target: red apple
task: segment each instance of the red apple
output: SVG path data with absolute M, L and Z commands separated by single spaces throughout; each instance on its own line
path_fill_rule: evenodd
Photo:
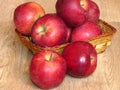
M 100 16 L 100 10 L 98 6 L 95 2 L 91 1 L 90 2 L 89 7 L 87 13 L 87 19 L 90 21 L 97 22 Z
M 82 25 L 75 28 L 72 33 L 71 38 L 71 40 L 72 42 L 77 41 L 85 41 L 93 38 L 97 36 L 102 34 L 102 31 L 99 25 L 98 24 L 93 22 L 88 21 L 86 22 Z
M 62 54 L 66 61 L 67 65 L 67 73 L 71 75 L 72 76 L 76 77 L 80 77 L 87 76 L 91 74 L 95 71 L 97 64 L 97 54 L 95 49 L 90 43 L 82 41 L 78 41 L 74 42 L 70 44 L 65 47 Z
M 28 3 L 24 3 L 20 5 L 15 9 L 14 14 L 14 22 L 16 27 L 18 31 L 25 35 L 30 35 L 31 33 L 31 29 L 33 24 L 37 19 L 45 14 L 45 12 L 41 5 L 37 4 L 39 3 L 31 2 L 26 2 Z
M 50 47 L 58 45 L 64 43 L 66 40 L 67 35 L 67 31 L 66 29 L 67 27 L 61 18 L 54 14 L 47 14 L 45 15 L 36 21 L 34 25 L 33 24 L 32 32 L 31 36 L 33 40 L 33 42 L 36 42 L 34 43 L 43 47 Z
M 58 15 L 70 26 L 75 27 L 80 25 L 84 23 L 86 19 L 86 15 L 88 8 L 90 0 L 57 0 L 56 5 L 56 10 Z
M 66 73 L 66 62 L 64 58 L 62 56 L 55 52 L 47 50 L 46 50 L 39 52 L 34 55 L 31 62 L 30 67 L 30 77 L 33 82 L 34 83 L 39 87 L 43 89 L 48 89 L 56 87 L 61 84 L 65 77 Z

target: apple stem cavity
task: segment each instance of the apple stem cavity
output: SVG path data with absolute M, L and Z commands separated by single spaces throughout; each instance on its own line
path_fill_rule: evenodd
M 87 9 L 87 5 L 85 4 L 87 4 L 86 1 L 87 0 L 80 0 L 80 4 L 83 9 L 86 10 Z
M 47 61 L 52 61 L 53 59 L 52 60 L 53 56 L 51 52 L 50 54 L 46 55 L 45 58 Z
M 80 0 L 80 4 L 82 7 L 83 9 L 84 7 L 84 0 Z
M 41 34 L 41 35 L 45 34 L 46 30 L 47 30 L 45 26 L 42 26 L 38 28 L 38 30 L 37 34 Z

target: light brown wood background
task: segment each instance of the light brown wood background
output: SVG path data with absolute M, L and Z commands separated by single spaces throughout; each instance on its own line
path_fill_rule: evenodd
M 13 13 L 15 8 L 22 3 L 29 1 L 34 1 L 32 0 L 0 0 L 0 90 L 39 90 L 39 88 L 32 83 L 29 77 L 29 71 L 28 73 L 29 63 L 31 59 L 32 55 L 32 54 L 21 42 L 18 38 L 14 31 L 15 27 L 13 21 Z M 104 20 L 113 26 L 118 30 L 116 34 L 114 36 L 112 40 L 112 44 L 107 49 L 104 53 L 98 55 L 98 65 L 96 71 L 90 76 L 86 78 L 80 78 L 78 79 L 67 76 L 66 77 L 63 83 L 58 87 L 53 89 L 54 90 L 120 90 L 120 30 L 120 0 L 93 0 L 99 5 L 101 13 L 101 14 L 100 18 Z M 54 12 L 55 12 L 55 8 L 54 7 L 56 0 L 33 0 L 41 4 L 45 9 L 47 13 Z

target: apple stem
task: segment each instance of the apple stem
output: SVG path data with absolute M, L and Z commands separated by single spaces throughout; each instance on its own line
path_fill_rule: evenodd
M 45 32 L 46 31 L 46 27 L 44 25 L 43 27 L 43 32 Z
M 49 61 L 53 60 L 52 59 L 52 52 L 50 55 Z
M 44 34 L 46 31 L 46 27 L 44 26 L 40 27 L 39 26 L 38 33 L 39 34 Z
M 47 55 L 46 54 L 45 58 L 47 61 L 51 61 L 52 59 L 52 53 L 51 53 Z

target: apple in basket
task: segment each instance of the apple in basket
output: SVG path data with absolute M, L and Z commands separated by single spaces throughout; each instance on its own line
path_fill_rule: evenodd
M 62 55 L 65 59 L 67 64 L 67 73 L 74 77 L 80 77 L 87 76 L 91 74 L 95 71 L 97 64 L 97 53 L 95 49 L 90 43 L 83 41 L 75 41 L 77 42 L 73 42 L 66 46 L 63 51 Z
M 100 14 L 100 10 L 98 5 L 93 1 L 90 1 L 89 8 L 87 12 L 87 19 L 90 21 L 97 22 L 99 18 Z
M 62 44 L 66 41 L 67 35 L 67 27 L 63 20 L 58 16 L 55 14 L 47 14 L 37 20 L 33 26 L 31 36 L 32 39 L 35 44 L 43 47 L 50 47 Z
M 28 3 L 24 3 L 20 5 L 15 9 L 14 13 L 14 17 L 12 18 L 14 18 L 14 22 L 16 27 L 18 31 L 25 35 L 30 35 L 31 34 L 31 30 L 32 26 L 36 20 L 45 14 L 45 12 L 41 5 L 37 4 L 39 3 L 31 2 L 26 2 Z
M 80 25 L 84 23 L 86 19 L 86 13 L 88 10 L 90 0 L 57 0 L 56 5 L 56 11 L 59 16 L 70 26 L 75 27 Z
M 30 73 L 30 77 L 33 82 L 34 83 L 39 87 L 45 90 L 48 89 L 56 87 L 61 84 L 65 77 L 66 73 L 66 62 L 64 58 L 59 54 L 55 52 L 47 50 L 46 50 L 39 52 L 34 55 L 30 64 L 30 69 L 29 67 Z
M 71 37 L 71 42 L 80 41 L 86 41 L 95 37 L 97 37 L 97 36 L 102 34 L 102 30 L 98 24 L 94 22 L 88 21 L 87 20 L 84 24 L 73 29 L 73 31 Z

